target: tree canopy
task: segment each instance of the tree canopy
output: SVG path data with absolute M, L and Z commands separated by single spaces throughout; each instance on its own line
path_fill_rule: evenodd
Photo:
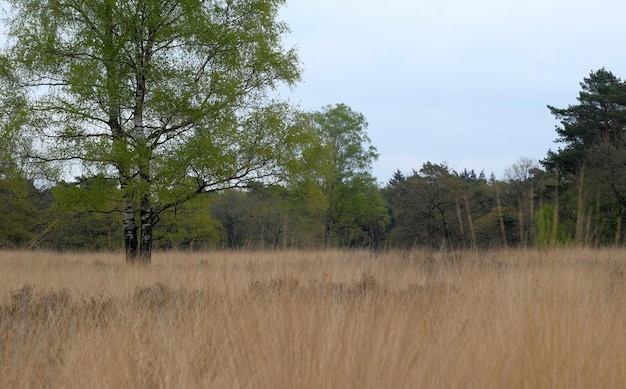
M 9 26 L 10 43 L 5 55 L 19 77 L 20 85 L 30 91 L 28 110 L 32 137 L 40 142 L 30 161 L 44 161 L 47 168 L 55 164 L 66 169 L 78 166 L 89 175 L 103 174 L 116 179 L 123 195 L 119 210 L 122 214 L 126 255 L 128 261 L 150 261 L 153 230 L 163 212 L 179 205 L 202 193 L 246 185 L 249 181 L 267 180 L 275 176 L 291 153 L 291 145 L 298 142 L 297 127 L 293 125 L 293 109 L 286 103 L 269 98 L 268 92 L 281 84 L 291 85 L 299 79 L 299 62 L 294 50 L 282 47 L 282 36 L 289 31 L 285 24 L 277 20 L 277 13 L 284 0 L 104 0 L 8 0 L 12 7 Z
M 565 144 L 564 148 L 560 149 L 556 152 L 549 151 L 546 159 L 542 162 L 545 167 L 552 169 L 557 168 L 564 172 L 573 174 L 584 164 L 590 150 L 601 144 L 606 144 L 613 148 L 617 148 L 622 141 L 624 129 L 626 125 L 626 84 L 610 72 L 603 68 L 592 73 L 581 82 L 581 90 L 577 99 L 579 103 L 565 108 L 558 108 L 548 105 L 549 110 L 561 123 L 556 129 L 558 137 L 556 141 Z
M 378 155 L 367 134 L 367 122 L 363 114 L 356 112 L 343 103 L 324 107 L 319 111 L 308 114 L 307 126 L 311 128 L 310 145 L 302 152 L 302 162 L 294 180 L 299 187 L 309 214 L 314 215 L 322 223 L 325 246 L 330 246 L 339 236 L 359 242 L 374 230 L 385 229 L 387 221 L 387 213 L 376 187 L 376 180 L 371 174 L 372 165 Z

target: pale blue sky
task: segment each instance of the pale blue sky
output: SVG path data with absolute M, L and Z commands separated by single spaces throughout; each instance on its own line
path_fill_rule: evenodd
M 297 45 L 303 65 L 303 82 L 285 95 L 305 109 L 314 110 L 328 104 L 345 103 L 365 115 L 369 123 L 368 132 L 380 155 L 372 173 L 384 184 L 396 168 L 406 173 L 419 168 L 427 161 L 438 163 L 445 162 L 454 169 L 473 169 L 502 177 L 504 169 L 517 161 L 518 157 L 543 158 L 550 147 L 556 149 L 554 128 L 557 123 L 546 108 L 547 104 L 563 107 L 576 103 L 580 83 L 591 71 L 604 67 L 620 78 L 626 78 L 626 2 L 614 0 L 535 0 L 517 1 L 475 0 L 441 0 L 429 2 L 410 0 L 290 0 L 280 16 L 292 29 L 286 40 L 287 46 Z

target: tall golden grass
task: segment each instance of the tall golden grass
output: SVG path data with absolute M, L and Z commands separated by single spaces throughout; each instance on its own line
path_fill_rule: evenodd
M 156 253 L 150 267 L 125 265 L 120 254 L 58 254 L 46 252 L 0 252 L 0 387 L 132 388 L 442 388 L 623 388 L 626 382 L 626 250 L 560 249 L 453 253 L 420 251 L 376 253 L 364 251 L 276 251 L 252 252 Z

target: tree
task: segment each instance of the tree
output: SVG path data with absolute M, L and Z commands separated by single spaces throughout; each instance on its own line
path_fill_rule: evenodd
M 538 163 L 533 159 L 525 157 L 519 157 L 516 163 L 505 169 L 504 173 L 512 201 L 517 209 L 518 215 L 519 238 L 522 245 L 526 246 L 530 243 L 535 241 L 535 231 L 534 224 L 536 206 L 535 201 L 536 192 L 540 186 L 542 170 L 540 170 Z
M 547 168 L 552 170 L 559 169 L 561 174 L 575 174 L 584 163 L 588 152 L 593 146 L 600 144 L 608 144 L 615 148 L 621 143 L 626 122 L 626 84 L 610 72 L 603 68 L 592 73 L 580 84 L 582 89 L 577 99 L 579 104 L 571 105 L 567 108 L 561 109 L 548 105 L 549 110 L 560 122 L 561 126 L 556 128 L 558 136 L 557 142 L 565 143 L 565 147 L 555 152 L 550 150 L 546 159 L 541 162 Z
M 371 242 L 369 231 L 375 231 L 374 226 L 383 227 L 389 223 L 388 213 L 371 174 L 372 164 L 379 157 L 366 132 L 367 123 L 363 115 L 354 111 L 345 104 L 328 105 L 321 110 L 308 115 L 311 134 L 310 145 L 303 151 L 301 164 L 296 174 L 296 184 L 303 198 L 307 213 L 321 223 L 324 246 L 328 247 L 333 243 L 352 244 Z
M 386 198 L 392 209 L 392 213 L 396 224 L 390 235 L 394 243 L 407 247 L 417 245 L 435 248 L 461 246 L 463 239 L 461 231 L 462 227 L 462 216 L 460 211 L 463 198 L 463 182 L 444 164 L 436 164 L 425 162 L 419 172 L 415 171 L 407 178 L 387 187 L 385 191 Z
M 220 222 L 224 232 L 225 245 L 229 248 L 236 248 L 243 247 L 246 243 L 249 234 L 247 230 L 248 225 L 245 205 L 246 201 L 246 192 L 239 190 L 227 190 L 216 195 L 211 204 L 210 211 L 211 217 Z
M 251 237 L 258 247 L 286 247 L 288 243 L 288 237 L 290 237 L 289 242 L 293 243 L 296 235 L 293 230 L 297 216 L 291 210 L 291 204 L 289 192 L 283 187 L 276 184 L 271 186 L 264 186 L 252 187 L 248 192 L 247 212 L 248 221 L 251 225 L 250 232 Z
M 294 229 L 294 220 L 298 219 L 290 209 L 290 202 L 285 198 L 289 195 L 284 187 L 278 185 L 262 186 L 252 186 L 247 191 L 235 190 L 226 191 L 217 196 L 211 204 L 211 214 L 221 225 L 225 233 L 225 245 L 230 248 L 247 247 L 271 247 L 275 248 L 292 244 L 297 233 Z M 289 234 L 289 242 L 286 240 Z
M 121 195 L 116 180 L 97 175 L 93 177 L 76 177 L 74 182 L 61 182 L 49 189 L 55 201 L 50 212 L 50 226 L 48 234 L 42 239 L 42 243 L 54 249 L 82 249 L 100 250 L 104 249 L 115 250 L 121 248 L 121 218 L 118 212 L 114 212 L 121 202 Z
M 393 187 L 402 183 L 406 178 L 402 172 L 398 169 L 395 170 L 391 178 L 388 181 L 386 187 L 389 188 Z
M 393 224 L 389 234 L 390 244 L 404 247 L 421 246 L 436 249 L 488 248 L 507 245 L 516 245 L 520 243 L 520 221 L 517 217 L 518 212 L 511 200 L 511 183 L 497 181 L 493 175 L 488 182 L 483 171 L 478 174 L 473 170 L 454 171 L 444 164 L 425 162 L 419 171 L 414 171 L 405 178 L 400 174 L 394 174 L 394 177 L 382 191 L 392 212 Z
M 26 123 L 25 109 L 26 101 L 22 89 L 19 87 L 16 76 L 8 59 L 4 56 L 0 56 L 0 166 L 3 177 L 10 171 L 14 171 L 21 161 L 15 158 L 24 153 L 17 153 L 22 148 L 30 149 L 30 140 L 23 133 L 22 128 Z
M 34 238 L 40 224 L 41 198 L 39 191 L 34 187 L 32 178 L 25 169 L 24 161 L 19 157 L 26 151 L 30 150 L 31 140 L 21 131 L 26 122 L 24 92 L 18 85 L 16 76 L 11 64 L 5 56 L 0 56 L 0 247 L 15 247 L 26 246 Z
M 155 230 L 155 243 L 158 248 L 194 249 L 198 249 L 218 246 L 224 238 L 224 233 L 222 227 L 219 222 L 211 217 L 210 212 L 210 207 L 213 199 L 209 196 L 198 196 L 182 204 L 171 208 L 162 214 L 160 223 Z
M 8 0 L 13 7 L 10 17 L 10 44 L 7 54 L 26 88 L 30 89 L 29 113 L 34 137 L 41 140 L 37 154 L 30 159 L 67 168 L 79 164 L 85 174 L 102 174 L 115 178 L 122 193 L 121 211 L 127 261 L 150 262 L 154 229 L 162 213 L 203 193 L 244 186 L 251 180 L 262 182 L 274 177 L 298 140 L 297 127 L 292 125 L 293 111 L 287 104 L 269 98 L 268 92 L 282 83 L 292 85 L 299 77 L 298 60 L 294 51 L 283 49 L 281 38 L 289 29 L 275 18 L 284 0 Z
M 591 234 L 595 242 L 620 242 L 622 225 L 626 217 L 626 174 L 623 168 L 626 161 L 626 138 L 624 134 L 626 127 L 626 83 L 604 68 L 590 74 L 581 84 L 582 89 L 578 98 L 579 104 L 560 109 L 548 106 L 551 111 L 561 122 L 561 126 L 557 127 L 558 141 L 567 145 L 556 152 L 549 151 L 547 158 L 541 163 L 560 179 L 565 207 L 571 209 L 575 219 L 574 239 L 579 243 L 591 241 Z M 592 214 L 597 224 L 593 227 L 590 222 Z
M 44 210 L 41 193 L 35 188 L 32 182 L 18 174 L 13 174 L 0 169 L 0 248 L 5 247 L 24 247 L 28 246 L 42 228 Z

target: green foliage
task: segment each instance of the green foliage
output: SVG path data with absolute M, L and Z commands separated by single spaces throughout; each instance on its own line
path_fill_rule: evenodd
M 211 204 L 211 216 L 216 220 L 220 222 L 224 231 L 225 239 L 224 245 L 229 248 L 236 248 L 245 246 L 247 239 L 249 227 L 247 221 L 247 197 L 245 192 L 238 190 L 227 190 L 215 196 Z
M 25 247 L 31 243 L 41 229 L 44 222 L 42 212 L 45 207 L 41 194 L 34 186 L 32 177 L 26 169 L 24 158 L 31 150 L 31 140 L 23 130 L 28 121 L 24 91 L 20 86 L 15 74 L 15 70 L 6 56 L 0 54 L 0 247 Z
M 18 175 L 7 175 L 0 171 L 0 248 L 5 247 L 27 247 L 41 229 L 44 222 L 42 216 L 43 206 L 40 195 L 31 182 Z
M 402 180 L 396 180 L 386 187 L 384 191 L 385 198 L 391 208 L 394 220 L 394 227 L 390 234 L 391 244 L 403 247 L 410 247 L 415 245 L 435 248 L 448 247 L 461 241 L 456 206 L 456 199 L 463 199 L 463 183 L 446 165 L 427 162 L 422 167 L 419 172 L 413 171 L 411 175 Z
M 119 249 L 122 241 L 121 230 L 122 221 L 119 212 L 114 211 L 121 205 L 121 193 L 117 187 L 116 181 L 99 175 L 95 177 L 78 177 L 76 183 L 61 183 L 51 188 L 54 204 L 50 216 L 50 229 L 42 240 L 41 244 L 55 249 L 88 250 Z
M 245 244 L 256 247 L 270 247 L 275 248 L 302 245 L 305 238 L 304 233 L 300 231 L 301 215 L 294 213 L 293 198 L 287 189 L 277 185 L 266 187 L 259 185 L 248 189 L 245 214 L 248 226 L 248 240 Z
M 536 229 L 537 227 L 536 244 L 539 247 L 553 247 L 557 245 L 570 244 L 573 242 L 573 224 L 570 219 L 560 223 L 557 230 L 556 241 L 553 234 L 554 222 L 553 224 L 555 210 L 553 205 L 549 204 L 545 204 L 537 212 L 535 217 Z
M 564 109 L 548 106 L 549 110 L 560 122 L 561 126 L 556 128 L 558 136 L 557 141 L 566 145 L 556 152 L 549 151 L 547 158 L 541 163 L 549 169 L 557 168 L 563 173 L 575 174 L 580 166 L 585 163 L 588 151 L 593 147 L 600 144 L 607 144 L 615 148 L 621 143 L 623 130 L 626 125 L 626 84 L 610 72 L 603 68 L 592 73 L 580 84 L 582 89 L 577 99 L 579 103 Z
M 117 189 L 117 184 L 115 180 L 107 178 L 102 175 L 98 175 L 94 177 L 77 177 L 75 183 L 62 183 L 52 188 L 52 193 L 55 199 L 55 205 L 60 212 L 70 211 L 83 212 L 107 212 L 111 208 L 121 203 L 121 195 Z
M 459 173 L 442 164 L 426 162 L 419 171 L 414 171 L 408 176 L 397 171 L 382 192 L 392 212 L 393 223 L 387 237 L 388 244 L 392 247 L 410 247 L 417 246 L 437 249 L 492 248 L 506 245 L 515 246 L 535 244 L 529 241 L 530 230 L 534 230 L 534 216 L 535 212 L 529 202 L 535 201 L 535 191 L 531 189 L 540 178 L 538 171 L 534 171 L 530 174 L 523 174 L 514 180 L 504 181 L 486 180 L 484 173 L 477 174 L 473 171 L 464 170 Z M 497 201 L 498 192 L 500 197 L 500 208 Z
M 211 204 L 211 215 L 220 222 L 224 232 L 225 238 L 223 245 L 230 248 L 252 247 L 269 248 L 312 246 L 313 242 L 310 238 L 304 218 L 297 207 L 292 195 L 286 188 L 276 185 L 265 187 L 258 185 L 246 191 L 238 190 L 230 190 L 216 195 Z
M 67 161 L 80 161 L 88 175 L 103 174 L 116 177 L 122 196 L 122 204 L 117 208 L 122 214 L 127 259 L 134 260 L 138 254 L 149 261 L 153 230 L 163 212 L 176 207 L 202 193 L 247 185 L 250 181 L 266 181 L 277 177 L 299 149 L 300 127 L 295 125 L 296 115 L 288 104 L 270 99 L 268 92 L 281 84 L 291 85 L 299 79 L 299 64 L 295 51 L 282 48 L 282 38 L 289 28 L 276 18 L 284 0 L 245 0 L 208 2 L 197 0 L 83 0 L 68 2 L 57 0 L 10 0 L 11 16 L 9 23 L 11 43 L 6 59 L 21 77 L 21 83 L 32 91 L 28 102 L 31 136 L 41 141 L 39 160 L 65 167 Z
M 579 243 L 596 244 L 612 244 L 621 242 L 622 217 L 626 212 L 626 174 L 623 168 L 626 162 L 626 139 L 623 132 L 626 127 L 626 83 L 603 68 L 590 74 L 582 83 L 578 98 L 578 104 L 572 105 L 565 109 L 560 109 L 549 106 L 550 111 L 559 120 L 561 125 L 557 127 L 558 141 L 566 145 L 557 152 L 549 151 L 547 158 L 541 163 L 559 177 L 560 197 L 570 212 L 562 215 L 564 223 L 578 223 L 576 229 Z
M 480 247 L 488 248 L 503 247 L 505 243 L 503 242 L 500 223 L 500 213 L 496 206 L 483 214 L 475 215 L 474 226 L 476 230 L 476 238 Z M 511 208 L 504 208 L 502 214 L 502 220 L 505 229 L 506 245 L 516 246 L 520 240 L 518 229 L 519 220 Z
M 31 152 L 31 138 L 25 133 L 24 128 L 28 122 L 28 117 L 26 107 L 26 102 L 24 91 L 19 84 L 14 72 L 12 65 L 6 56 L 0 55 L 0 179 L 24 178 L 26 173 L 24 161 L 24 157 Z
M 303 150 L 301 164 L 292 173 L 292 183 L 301 199 L 301 209 L 313 220 L 318 220 L 317 231 L 326 246 L 341 245 L 377 244 L 379 239 L 373 237 L 381 235 L 377 231 L 384 230 L 389 223 L 389 216 L 371 173 L 372 164 L 377 159 L 378 155 L 366 132 L 367 124 L 364 116 L 344 104 L 324 107 L 321 111 L 312 113 L 308 116 L 308 126 L 311 136 L 309 146 Z
M 161 219 L 158 227 L 155 231 L 156 246 L 160 248 L 193 249 L 199 249 L 219 246 L 224 237 L 224 232 L 219 222 L 211 217 L 210 212 L 211 198 L 207 196 L 199 196 L 180 205 L 169 209 L 161 215 Z

